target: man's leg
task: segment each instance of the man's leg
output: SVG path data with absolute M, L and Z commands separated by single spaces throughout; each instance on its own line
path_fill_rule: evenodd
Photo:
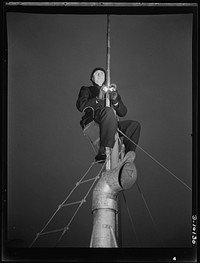
M 115 141 L 115 134 L 117 130 L 118 126 L 117 120 L 114 112 L 112 108 L 110 107 L 105 107 L 101 109 L 99 109 L 95 112 L 95 116 L 94 120 L 99 124 L 100 128 L 100 149 L 98 155 L 104 154 L 105 156 L 105 147 L 108 147 L 113 148 Z
M 138 144 L 140 134 L 141 126 L 139 122 L 137 121 L 130 120 L 127 120 L 123 121 L 119 121 L 118 125 L 120 130 L 129 138 L 135 143 Z M 135 151 L 136 147 L 136 145 L 131 142 L 125 137 L 124 136 L 125 152 L 126 153 L 130 151 Z

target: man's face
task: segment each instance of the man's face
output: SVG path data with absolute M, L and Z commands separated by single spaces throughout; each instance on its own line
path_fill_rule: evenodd
M 103 82 L 104 84 L 105 78 L 105 73 L 103 71 L 99 70 L 95 71 L 92 78 L 93 82 L 100 86 L 102 86 Z

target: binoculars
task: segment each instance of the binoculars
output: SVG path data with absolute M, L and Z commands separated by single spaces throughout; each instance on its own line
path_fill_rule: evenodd
M 102 90 L 105 92 L 112 92 L 117 90 L 117 85 L 115 84 L 111 84 L 108 88 L 106 85 L 102 87 Z

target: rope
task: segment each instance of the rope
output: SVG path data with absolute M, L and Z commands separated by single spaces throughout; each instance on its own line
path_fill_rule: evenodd
M 89 141 L 90 142 L 92 147 L 95 154 L 97 154 L 97 150 L 96 150 L 90 137 L 87 135 L 87 137 Z
M 138 245 L 141 246 L 140 243 L 139 239 L 136 232 L 133 221 L 131 215 L 128 205 L 126 199 L 124 192 L 123 190 L 122 193 L 124 200 L 125 204 L 128 214 L 131 224 L 133 232 L 134 232 Z
M 149 214 L 154 227 L 155 232 L 161 243 L 161 241 L 158 233 L 155 222 L 149 208 L 142 192 L 137 182 L 136 183 L 137 187 L 141 195 L 147 210 Z
M 67 225 L 68 226 L 65 226 L 63 231 L 56 245 L 57 246 L 59 242 L 64 235 L 67 230 L 68 230 L 70 225 L 75 217 L 75 215 L 76 215 L 78 211 L 81 207 L 84 202 L 86 202 L 86 199 L 94 185 L 99 177 L 105 165 L 105 162 L 104 165 L 103 164 L 99 172 L 95 178 L 94 181 L 90 187 L 88 191 L 84 197 L 82 201 L 76 210 L 71 219 Z
M 150 216 L 151 220 L 153 224 L 156 235 L 160 241 L 161 243 L 161 240 L 157 230 L 155 222 L 149 208 L 142 192 L 137 182 L 136 183 L 137 187 L 139 191 L 144 202 L 146 208 Z M 136 237 L 137 242 L 140 247 L 141 245 L 138 237 L 134 226 L 132 217 L 126 200 L 125 194 L 126 193 L 122 192 L 125 204 L 129 217 L 129 218 L 131 222 L 132 229 Z
M 114 245 L 114 247 L 118 248 L 116 247 L 118 247 L 115 235 L 112 227 L 110 226 L 109 228 L 113 239 Z
M 42 235 L 63 231 L 63 232 L 62 236 L 68 229 L 67 229 L 71 223 L 73 219 L 68 223 L 67 227 L 61 229 L 44 232 L 44 231 L 56 215 L 62 207 L 69 206 L 73 204 L 75 204 L 80 203 L 77 209 L 72 217 L 74 218 L 75 214 L 77 213 L 79 209 L 86 200 L 86 199 L 94 184 L 99 177 L 99 175 L 103 169 L 105 165 L 105 162 L 104 164 L 101 168 L 98 174 L 94 179 L 93 177 L 94 183 L 93 181 L 92 185 L 87 193 L 84 198 L 80 201 L 75 202 L 73 203 L 69 203 L 67 204 L 66 202 L 78 186 L 82 183 L 83 183 L 83 180 L 89 172 L 94 165 L 99 162 L 92 162 L 90 166 L 82 177 L 76 184 L 75 186 L 64 200 L 58 207 L 51 217 L 39 233 L 37 233 L 35 238 L 32 242 L 29 247 L 32 247 L 33 245 L 39 237 L 41 235 Z M 84 182 L 88 182 L 90 180 L 85 180 Z M 61 239 L 60 237 L 59 241 Z
M 158 161 L 152 156 L 144 150 L 144 149 L 134 142 L 119 129 L 118 130 L 119 132 L 131 142 L 134 144 L 146 154 L 153 160 L 158 164 L 169 173 L 180 182 L 184 185 L 191 191 L 193 190 L 185 183 L 180 179 L 173 173 L 167 168 Z

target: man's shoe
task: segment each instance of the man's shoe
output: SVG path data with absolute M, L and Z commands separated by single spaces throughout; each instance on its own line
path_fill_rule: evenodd
M 104 146 L 100 146 L 99 149 L 98 153 L 95 158 L 95 161 L 99 163 L 104 163 L 106 159 L 106 151 Z
M 106 159 L 106 154 L 104 153 L 98 153 L 95 158 L 95 161 L 99 163 L 104 163 Z

